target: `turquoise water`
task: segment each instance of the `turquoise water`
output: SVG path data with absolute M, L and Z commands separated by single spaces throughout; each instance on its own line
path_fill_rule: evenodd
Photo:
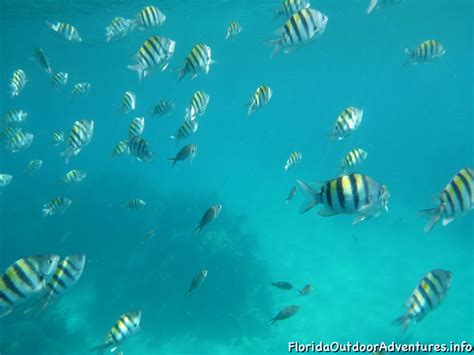
M 434 207 L 431 197 L 439 193 L 459 169 L 473 166 L 473 53 L 472 2 L 468 0 L 403 1 L 398 5 L 365 13 L 368 1 L 313 0 L 313 6 L 328 16 L 326 32 L 313 44 L 270 60 L 271 48 L 265 44 L 282 22 L 272 20 L 279 1 L 164 1 L 155 3 L 168 17 L 162 27 L 129 33 L 125 38 L 105 44 L 105 28 L 116 15 L 132 19 L 148 1 L 0 1 L 0 52 L 1 112 L 18 106 L 30 114 L 22 127 L 36 136 L 30 149 L 14 154 L 2 149 L 0 171 L 15 176 L 0 197 L 0 270 L 24 256 L 52 253 L 65 256 L 84 252 L 88 260 L 82 279 L 55 304 L 39 314 L 24 314 L 20 308 L 0 320 L 0 354 L 84 354 L 101 341 L 123 312 L 142 310 L 141 329 L 119 347 L 126 354 L 287 354 L 288 341 L 435 343 L 474 341 L 473 214 L 468 215 L 446 227 L 438 226 L 428 235 L 423 233 L 424 220 L 415 214 L 420 209 Z M 313 210 L 301 216 L 298 211 L 304 199 L 300 192 L 287 206 L 284 201 L 295 180 L 324 181 L 340 175 L 339 162 L 350 149 L 360 146 L 369 152 L 367 161 L 357 170 L 386 185 L 390 191 L 389 212 L 353 227 L 352 216 L 320 217 Z M 135 72 L 126 69 L 138 49 L 147 38 L 156 33 L 176 40 L 176 50 L 169 68 L 179 68 L 195 43 L 209 44 L 215 63 L 208 74 L 178 82 L 176 71 L 154 72 L 140 83 Z M 401 337 L 391 321 L 404 313 L 403 305 L 419 281 L 431 269 L 445 269 L 453 272 L 453 283 L 443 304 Z M 136 116 L 146 116 L 145 136 L 157 156 L 151 165 L 127 157 L 109 158 L 116 141 L 126 138 L 128 123 Z M 60 128 L 67 134 L 78 118 L 95 120 L 93 141 L 66 166 L 59 154 L 64 148 L 50 146 L 51 133 Z M 178 145 L 169 138 L 182 121 L 186 107 L 196 89 L 208 92 L 211 101 L 195 135 Z M 435 38 L 447 48 L 445 56 L 427 65 L 404 66 L 404 48 Z M 364 118 L 358 131 L 339 143 L 328 138 L 338 115 L 349 105 L 364 109 Z M 67 88 L 50 89 L 49 77 L 33 58 L 35 47 L 42 47 L 56 70 L 70 73 Z M 272 101 L 247 119 L 245 104 L 259 85 L 268 84 L 273 90 Z M 69 43 L 47 28 L 45 21 L 74 23 L 84 40 L 80 43 Z M 42 218 L 41 206 L 56 196 L 68 196 L 74 203 L 63 215 Z M 221 214 L 195 239 L 192 232 L 206 209 L 217 203 L 224 205 Z M 11 100 L 8 90 L 12 72 L 22 67 L 29 81 L 20 96 Z M 199 146 L 194 162 L 179 162 L 173 169 L 167 160 L 188 142 Z M 150 118 L 150 111 L 161 98 L 173 100 L 177 105 L 169 117 Z M 137 110 L 125 116 L 117 111 L 126 89 L 137 93 Z M 87 179 L 76 185 L 58 185 L 57 180 L 72 168 L 86 171 Z M 209 271 L 207 279 L 189 298 L 184 295 L 193 276 L 204 267 Z M 294 317 L 270 326 L 269 321 L 284 307 L 294 304 L 301 308 Z M 91 82 L 90 95 L 72 100 L 72 83 Z M 302 162 L 285 174 L 282 166 L 295 149 L 303 154 Z M 229 21 L 237 20 L 244 29 L 236 38 L 223 40 Z M 120 207 L 131 198 L 143 198 L 148 204 L 142 211 L 131 211 Z M 27 162 L 33 159 L 43 159 L 43 168 L 35 175 L 23 174 Z M 288 280 L 295 288 L 289 292 L 269 287 L 269 281 Z M 297 291 L 309 282 L 315 287 L 312 295 L 298 298 Z M 145 245 L 140 244 L 152 227 L 158 234 Z

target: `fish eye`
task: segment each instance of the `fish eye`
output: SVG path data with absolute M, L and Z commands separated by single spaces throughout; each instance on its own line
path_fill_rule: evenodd
M 47 263 L 50 265 L 53 263 L 52 259 L 48 259 Z

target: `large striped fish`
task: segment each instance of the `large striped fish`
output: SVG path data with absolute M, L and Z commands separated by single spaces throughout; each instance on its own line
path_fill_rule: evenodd
M 425 233 L 429 233 L 441 218 L 444 227 L 456 219 L 466 215 L 474 206 L 474 169 L 470 168 L 463 168 L 455 175 L 441 193 L 437 196 L 438 206 L 434 208 L 419 211 L 420 215 L 431 218 L 424 228 Z
M 141 319 L 141 312 L 139 311 L 122 314 L 119 319 L 115 325 L 111 328 L 106 337 L 104 343 L 91 349 L 91 350 L 96 351 L 100 351 L 104 352 L 107 351 L 114 352 L 122 342 L 137 331 L 139 327 Z
M 15 309 L 15 308 L 43 290 L 46 284 L 47 279 L 54 271 L 58 264 L 60 257 L 56 255 L 37 255 L 20 259 L 16 261 L 7 268 L 5 272 L 0 278 L 0 318 L 6 315 Z
M 77 120 L 74 124 L 69 137 L 68 142 L 68 146 L 65 151 L 61 152 L 61 156 L 65 157 L 66 163 L 68 163 L 70 158 L 79 154 L 84 147 L 89 144 L 92 139 L 93 134 L 94 130 L 94 120 Z
M 186 58 L 185 63 L 183 68 L 179 70 L 178 80 L 181 80 L 185 75 L 190 74 L 193 80 L 200 72 L 204 71 L 207 76 L 210 68 L 210 65 L 216 63 L 211 57 L 211 48 L 204 44 L 196 44 L 192 49 Z
M 452 274 L 450 271 L 442 270 L 432 270 L 423 278 L 415 289 L 410 297 L 405 304 L 407 311 L 404 315 L 396 319 L 392 323 L 392 325 L 400 325 L 402 335 L 405 333 L 409 325 L 413 320 L 418 323 L 432 310 L 438 307 L 446 296 L 447 292 L 451 286 Z
M 357 130 L 361 123 L 363 118 L 363 110 L 359 108 L 351 106 L 343 110 L 336 120 L 336 123 L 332 134 L 332 138 L 338 140 L 342 140 Z
M 47 21 L 46 23 L 48 27 L 49 27 L 67 40 L 70 41 L 74 41 L 81 42 L 82 40 L 80 35 L 76 28 L 72 25 L 65 23 L 61 22 L 53 23 Z
M 353 225 L 375 216 L 379 216 L 383 210 L 388 210 L 388 200 L 390 195 L 386 187 L 380 184 L 368 176 L 356 173 L 351 173 L 342 175 L 336 178 L 323 183 L 319 192 L 309 185 L 301 181 L 296 180 L 300 188 L 309 196 L 309 200 L 300 208 L 300 213 L 304 213 L 319 204 L 323 205 L 318 214 L 325 217 L 337 215 L 341 214 L 356 215 Z

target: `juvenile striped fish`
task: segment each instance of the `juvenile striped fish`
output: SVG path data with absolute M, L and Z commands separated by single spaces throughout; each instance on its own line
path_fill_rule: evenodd
M 130 91 L 126 91 L 122 98 L 120 111 L 121 109 L 122 113 L 127 114 L 132 111 L 135 110 L 136 106 L 136 94 Z
M 28 149 L 31 145 L 33 141 L 34 137 L 34 135 L 30 133 L 26 133 L 20 130 L 18 130 L 12 137 L 8 139 L 6 145 L 6 149 L 13 153 L 14 153 Z
M 94 128 L 94 120 L 77 120 L 74 124 L 67 142 L 67 149 L 60 154 L 65 158 L 66 163 L 68 163 L 70 158 L 79 154 L 84 147 L 88 145 L 91 141 L 93 136 Z
M 424 229 L 425 233 L 429 233 L 441 218 L 442 222 L 442 225 L 445 226 L 457 219 L 467 214 L 474 206 L 474 169 L 470 168 L 463 168 L 455 175 L 440 194 L 436 198 L 438 205 L 437 207 L 430 209 L 419 211 L 420 215 L 430 218 Z
M 241 25 L 236 21 L 232 21 L 228 26 L 227 31 L 225 38 L 226 40 L 233 37 L 237 36 L 240 32 L 241 34 L 242 29 Z
M 191 162 L 194 158 L 197 152 L 197 145 L 195 144 L 189 144 L 180 149 L 179 151 L 176 155 L 176 156 L 171 158 L 167 158 L 167 160 L 169 160 L 173 161 L 172 167 L 174 167 L 177 162 L 180 161 L 188 160 L 188 158 Z
M 367 156 L 367 152 L 360 148 L 356 148 L 352 150 L 344 157 L 344 158 L 341 164 L 341 169 L 345 171 L 353 167 L 357 166 L 361 164 L 366 160 Z
M 68 73 L 64 72 L 57 72 L 51 79 L 51 80 L 50 84 L 52 88 L 58 88 L 67 84 L 68 78 Z
M 338 117 L 336 121 L 335 127 L 332 134 L 332 138 L 338 140 L 342 140 L 358 129 L 362 121 L 363 117 L 363 110 L 352 106 L 345 109 Z
M 210 96 L 206 93 L 202 91 L 196 91 L 193 95 L 190 103 L 188 107 L 186 108 L 185 119 L 187 121 L 193 120 L 197 117 L 203 115 L 207 109 L 210 100 Z
M 13 74 L 10 85 L 11 92 L 11 97 L 19 96 L 19 95 L 26 85 L 27 81 L 26 74 L 22 69 L 16 69 Z
M 87 177 L 87 173 L 74 169 L 75 170 L 71 170 L 63 176 L 60 180 L 63 183 L 69 184 L 72 183 L 78 183 L 82 181 Z
M 140 136 L 133 136 L 128 142 L 129 150 L 131 155 L 138 159 L 139 161 L 147 163 L 151 163 L 153 161 L 154 155 L 152 151 L 150 150 L 148 142 Z
M 55 214 L 62 214 L 71 206 L 72 202 L 71 200 L 65 197 L 57 197 L 55 198 L 54 198 L 49 202 L 43 205 L 43 210 L 42 208 L 43 216 L 44 217 L 51 216 Z
M 132 27 L 138 26 L 140 29 L 144 29 L 162 26 L 166 20 L 166 16 L 161 10 L 154 6 L 147 6 L 137 14 L 135 21 L 132 21 Z
M 267 104 L 268 104 L 272 97 L 272 90 L 269 86 L 265 85 L 260 85 L 256 90 L 250 101 L 247 106 L 248 108 L 247 115 L 249 116 L 257 110 L 262 108 Z
M 186 58 L 184 66 L 179 72 L 178 80 L 180 80 L 189 73 L 191 75 L 191 79 L 194 79 L 201 72 L 205 72 L 206 76 L 209 73 L 210 65 L 216 63 L 211 57 L 211 48 L 204 44 L 196 44 Z
M 292 15 L 278 32 L 281 36 L 279 38 L 271 41 L 270 43 L 274 48 L 270 58 L 273 58 L 282 51 L 285 53 L 289 53 L 299 47 L 301 47 L 309 44 L 321 37 L 325 30 L 328 20 L 327 16 L 316 10 L 309 8 L 303 8 Z
M 88 94 L 90 90 L 91 86 L 91 84 L 87 82 L 83 82 L 81 83 L 76 83 L 73 88 L 72 90 L 72 94 L 77 97 L 78 96 L 83 96 Z
M 137 210 L 142 208 L 146 206 L 146 202 L 140 199 L 131 199 L 124 205 L 122 206 L 124 207 Z
M 293 316 L 298 312 L 299 308 L 299 306 L 297 305 L 294 305 L 283 308 L 273 319 L 272 317 L 271 322 L 272 326 L 275 322 L 287 319 Z
M 31 174 L 37 172 L 42 168 L 43 162 L 42 160 L 31 160 L 28 164 L 27 163 L 26 172 Z
M 122 38 L 126 36 L 130 28 L 130 25 L 131 21 L 126 19 L 122 17 L 114 17 L 111 22 L 106 28 L 106 42 L 111 42 L 109 41 L 121 38 Z
M 207 270 L 201 270 L 197 275 L 196 274 L 192 280 L 187 292 L 186 291 L 186 295 L 190 296 L 192 292 L 203 283 L 207 276 L 208 272 Z
M 130 153 L 130 150 L 129 145 L 127 141 L 119 141 L 115 146 L 113 149 L 112 153 L 112 157 L 115 158 L 120 156 L 125 155 Z
M 327 217 L 341 214 L 356 215 L 353 225 L 375 216 L 379 216 L 383 210 L 388 210 L 388 200 L 390 195 L 386 187 L 380 184 L 368 176 L 356 173 L 349 173 L 323 183 L 319 192 L 309 185 L 301 181 L 297 180 L 299 187 L 308 195 L 309 199 L 300 209 L 300 213 L 304 213 L 321 203 L 323 205 L 318 214 L 321 216 Z
M 39 63 L 47 73 L 52 74 L 52 70 L 49 60 L 46 56 L 44 52 L 41 48 L 36 48 L 35 51 L 35 57 Z
M 446 51 L 443 45 L 439 42 L 435 40 L 428 40 L 423 42 L 417 46 L 413 48 L 406 48 L 405 53 L 407 56 L 406 64 L 419 64 L 430 63 L 438 59 L 444 55 Z
M 46 23 L 48 27 L 50 27 L 53 31 L 57 33 L 69 41 L 74 41 L 81 42 L 82 40 L 79 34 L 79 33 L 75 27 L 69 24 L 61 22 L 53 23 L 47 21 Z
M 54 132 L 52 136 L 51 143 L 52 145 L 56 146 L 64 142 L 65 136 L 63 131 L 59 130 L 58 130 Z
M 284 167 L 285 172 L 289 170 L 292 167 L 301 162 L 302 158 L 302 154 L 299 152 L 293 152 L 288 158 Z
M 310 1 L 308 0 L 283 0 L 283 1 L 280 7 L 275 11 L 276 17 L 277 18 L 284 16 L 285 17 L 289 17 L 295 13 L 303 9 L 306 9 L 310 7 Z
M 139 328 L 141 319 L 141 311 L 133 312 L 126 313 L 121 316 L 117 322 L 110 330 L 105 338 L 104 343 L 89 350 L 92 351 L 99 351 L 103 353 L 110 351 L 111 353 L 115 351 L 122 342 L 135 333 L 136 333 Z
M 20 304 L 26 301 L 43 290 L 46 284 L 46 280 L 54 271 L 60 259 L 58 255 L 36 255 L 17 260 L 7 268 L 5 272 L 0 278 L 0 318 L 6 315 L 16 308 Z
M 145 127 L 145 118 L 143 117 L 137 117 L 133 119 L 132 120 L 128 129 L 129 139 L 135 136 L 140 136 L 143 134 Z
M 8 185 L 12 182 L 13 178 L 13 176 L 6 174 L 0 174 L 0 188 L 6 187 Z
M 391 325 L 401 325 L 401 333 L 404 334 L 412 321 L 418 323 L 425 318 L 428 313 L 438 307 L 442 302 L 446 296 L 451 284 L 452 278 L 452 274 L 450 271 L 442 270 L 432 270 L 423 278 L 415 289 L 410 297 L 405 304 L 407 311 L 404 315 L 394 320 Z
M 153 36 L 146 40 L 135 56 L 136 64 L 128 66 L 128 69 L 136 71 L 140 80 L 150 74 L 152 70 L 156 69 L 162 71 L 166 70 L 174 54 L 176 42 L 168 38 L 160 36 Z
M 28 113 L 23 111 L 19 109 L 11 109 L 4 114 L 3 119 L 3 123 L 7 125 L 12 124 L 16 124 L 24 122 L 27 119 Z
M 184 121 L 178 129 L 175 134 L 169 138 L 176 139 L 178 142 L 188 137 L 196 132 L 198 128 L 198 121 L 196 120 L 193 120 L 189 121 Z
M 160 100 L 155 106 L 153 110 L 152 115 L 157 116 L 164 116 L 170 114 L 173 109 L 174 109 L 175 105 L 175 103 L 169 100 Z
M 201 232 L 205 226 L 206 226 L 216 218 L 220 213 L 222 209 L 222 204 L 217 204 L 219 205 L 210 206 L 212 207 L 208 208 L 202 217 L 200 222 L 199 224 L 194 230 L 195 235 L 198 236 Z

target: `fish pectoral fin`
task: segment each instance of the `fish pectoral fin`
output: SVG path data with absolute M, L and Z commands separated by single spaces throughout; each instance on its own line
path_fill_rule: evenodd
M 445 226 L 449 224 L 455 220 L 455 218 L 446 218 L 442 220 L 442 225 Z
M 337 215 L 338 213 L 334 211 L 334 210 L 324 205 L 323 205 L 318 212 L 318 215 L 324 217 L 329 217 Z

